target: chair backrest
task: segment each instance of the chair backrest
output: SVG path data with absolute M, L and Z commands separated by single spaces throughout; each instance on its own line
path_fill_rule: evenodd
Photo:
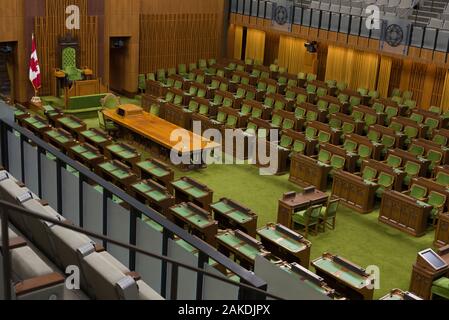
M 376 178 L 377 174 L 377 170 L 371 167 L 367 166 L 365 166 L 362 173 L 362 177 L 363 179 L 368 181 L 372 181 Z
M 103 128 L 103 130 L 106 126 L 103 112 L 101 111 L 103 110 L 99 110 L 98 112 L 97 110 L 98 117 L 100 128 Z
M 427 188 L 426 188 L 423 186 L 416 184 L 412 184 L 412 185 L 410 188 L 410 196 L 416 199 L 422 199 L 426 197 L 427 192 Z
M 63 70 L 67 69 L 69 67 L 77 68 L 76 61 L 76 49 L 72 47 L 67 47 L 62 50 L 62 57 L 61 66 Z
M 307 215 L 312 218 L 315 219 L 319 217 L 322 209 L 323 205 L 315 205 L 310 207 L 309 207 L 307 211 L 306 210 L 306 215 Z
M 440 171 L 436 174 L 435 182 L 439 184 L 445 186 L 449 186 L 449 175 L 447 173 Z
M 329 199 L 329 200 L 326 207 L 326 211 L 325 213 L 326 217 L 325 218 L 333 217 L 336 216 L 336 215 L 340 201 L 339 199 L 332 199 L 334 200 Z

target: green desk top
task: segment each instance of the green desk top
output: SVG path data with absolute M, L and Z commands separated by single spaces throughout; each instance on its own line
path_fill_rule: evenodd
M 117 169 L 113 164 L 109 162 L 106 162 L 99 165 L 102 169 L 103 169 L 107 171 L 113 171 Z
M 151 186 L 150 188 L 146 183 L 140 182 L 133 185 L 133 187 L 139 191 L 143 193 L 144 193 L 148 192 L 152 190 Z
M 125 150 L 119 153 L 119 157 L 120 156 L 125 159 L 129 159 L 137 156 L 137 154 L 133 152 Z
M 47 135 L 53 138 L 56 138 L 61 136 L 61 135 L 58 131 L 54 130 L 48 130 L 50 131 L 46 132 Z
M 226 203 L 224 202 L 217 202 L 219 203 L 212 204 L 211 207 L 219 212 L 224 214 L 233 210 L 235 209 Z
M 155 166 L 155 164 L 150 161 L 146 160 L 148 161 L 144 161 L 137 163 L 137 166 L 141 168 L 146 170 L 150 170 L 154 168 Z
M 173 183 L 174 186 L 179 188 L 180 189 L 184 190 L 192 187 L 193 186 L 189 183 L 183 180 L 179 180 L 174 182 Z
M 33 117 L 29 117 L 24 120 L 24 121 L 31 125 L 33 127 L 37 129 L 40 129 L 45 127 L 48 126 L 39 120 Z
M 140 162 L 136 165 L 138 166 L 142 169 L 147 171 L 152 174 L 158 177 L 162 177 L 168 174 L 170 172 L 159 167 L 152 162 L 150 161 L 142 161 L 144 162 Z
M 173 185 L 178 188 L 182 190 L 188 194 L 195 198 L 199 198 L 207 195 L 207 192 L 204 191 L 198 188 L 192 186 L 190 183 L 183 180 L 179 180 L 174 182 L 173 181 Z
M 27 113 L 21 110 L 16 110 L 15 113 L 16 116 L 20 116 L 25 114 Z
M 167 199 L 168 197 L 167 195 L 160 191 L 152 188 L 144 182 L 140 182 L 133 185 L 134 188 L 148 196 L 154 200 L 158 202 Z
M 37 122 L 39 121 L 35 118 L 33 117 L 29 117 L 25 119 L 24 120 L 24 121 L 30 124 L 32 124 Z
M 305 244 L 289 238 L 285 235 L 273 228 L 265 228 L 258 230 L 258 233 L 274 242 L 291 252 L 299 252 L 305 248 L 307 248 Z
M 107 145 L 107 149 L 110 151 L 115 153 L 119 153 L 125 151 L 125 149 L 120 145 L 116 144 L 113 144 L 108 146 Z
M 63 117 L 59 119 L 59 123 L 60 122 L 68 127 L 72 129 L 76 129 L 81 127 L 84 125 L 80 123 L 71 119 L 72 118 L 65 117 Z
M 79 154 L 81 154 L 87 151 L 87 149 L 82 145 L 78 145 L 71 147 L 71 150 Z
M 167 199 L 168 197 L 167 195 L 157 190 L 153 190 L 153 191 L 147 193 L 147 195 L 154 199 L 154 200 L 159 202 L 160 201 Z
M 162 177 L 168 174 L 169 172 L 161 168 L 155 166 L 150 172 L 154 175 L 158 177 Z
M 96 135 L 94 136 L 90 136 L 90 139 L 96 143 L 102 143 L 107 141 L 107 139 L 102 136 Z
M 185 207 L 181 206 L 173 209 L 173 211 L 177 213 L 179 216 L 183 217 L 191 223 L 195 225 L 200 228 L 202 228 L 211 222 L 210 221 L 210 220 L 203 216 L 192 211 Z
M 85 138 L 86 137 L 90 138 L 96 136 L 96 133 L 90 130 L 86 130 L 86 131 L 81 132 L 81 136 L 82 134 Z
M 325 289 L 311 281 L 301 277 L 299 274 L 297 274 L 290 269 L 284 266 L 279 267 L 288 273 L 293 275 L 298 278 L 305 283 L 310 287 L 323 294 L 327 295 L 327 291 Z
M 233 207 L 224 202 L 219 202 L 212 205 L 211 206 L 212 208 L 225 215 L 229 217 L 239 223 L 244 223 L 252 219 L 252 217 L 245 213 L 234 209 Z
M 238 211 L 234 211 L 226 215 L 239 223 L 244 223 L 251 220 L 253 218 L 245 213 Z
M 98 157 L 98 155 L 93 152 L 89 151 L 84 153 L 83 152 L 83 156 L 87 159 L 90 160 L 94 159 Z
M 333 275 L 338 279 L 351 285 L 356 288 L 363 288 L 366 284 L 366 279 L 360 275 L 357 274 L 344 268 L 340 265 L 331 260 L 322 258 L 314 261 L 314 265 L 327 272 Z
M 254 260 L 257 255 L 260 254 L 260 250 L 246 243 L 245 243 L 234 235 L 230 233 L 227 232 L 217 236 L 217 240 L 218 239 L 229 246 L 233 248 L 240 253 L 245 256 L 252 260 Z
M 130 176 L 130 173 L 127 172 L 123 170 L 115 168 L 112 172 L 109 172 L 117 178 L 120 179 L 124 179 Z

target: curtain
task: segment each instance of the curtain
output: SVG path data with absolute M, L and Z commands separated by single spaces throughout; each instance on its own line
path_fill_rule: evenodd
M 381 97 L 388 97 L 388 95 L 390 80 L 392 64 L 392 58 L 390 57 L 382 56 L 381 58 L 379 72 L 377 87 L 377 91 L 378 91 Z
M 287 68 L 289 73 L 295 74 L 300 72 L 313 73 L 314 71 L 314 62 L 316 59 L 316 54 L 309 54 L 304 46 L 305 41 L 301 39 L 290 37 L 285 36 L 281 36 L 279 44 L 278 60 L 279 66 Z
M 234 47 L 234 51 L 233 58 L 236 59 L 241 59 L 242 48 L 243 34 L 243 27 L 241 26 L 236 26 L 235 29 Z
M 257 60 L 262 62 L 264 61 L 265 41 L 266 34 L 262 31 L 254 29 L 248 29 L 247 32 L 246 48 L 245 57 L 246 59 L 250 59 Z
M 326 80 L 335 80 L 346 83 L 351 87 L 356 89 L 361 87 L 375 90 L 379 63 L 379 56 L 376 54 L 368 53 L 356 50 L 341 47 L 329 46 L 328 52 L 326 76 Z

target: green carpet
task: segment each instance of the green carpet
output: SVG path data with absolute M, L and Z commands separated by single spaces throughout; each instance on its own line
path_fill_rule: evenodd
M 373 294 L 376 299 L 384 295 L 394 288 L 408 290 L 411 276 L 412 266 L 416 258 L 418 251 L 432 246 L 434 231 L 429 231 L 424 237 L 416 238 L 408 235 L 393 228 L 378 222 L 378 210 L 366 215 L 359 214 L 341 205 L 337 215 L 336 230 L 329 230 L 316 236 L 308 236 L 312 244 L 311 260 L 317 258 L 324 252 L 329 252 L 340 255 L 365 268 L 370 265 L 377 265 L 380 270 L 380 288 Z M 286 191 L 302 191 L 299 187 L 288 181 L 288 175 L 280 176 L 261 176 L 257 167 L 250 165 L 212 165 L 203 170 L 185 173 L 175 169 L 176 178 L 184 176 L 192 177 L 205 184 L 214 191 L 214 202 L 223 197 L 231 198 L 252 209 L 258 216 L 258 225 L 262 226 L 269 222 L 276 222 L 278 201 Z M 89 127 L 98 127 L 98 119 L 85 119 Z M 142 150 L 143 157 L 147 158 L 148 154 Z

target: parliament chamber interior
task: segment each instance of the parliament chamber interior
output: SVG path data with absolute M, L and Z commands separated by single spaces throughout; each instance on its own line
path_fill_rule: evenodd
M 273 299 L 296 300 L 448 300 L 449 294 L 449 2 L 445 0 L 270 0 L 0 0 L 0 219 L 0 300 L 234 300 Z M 67 286 L 75 274 L 66 270 L 79 270 L 79 286 Z

